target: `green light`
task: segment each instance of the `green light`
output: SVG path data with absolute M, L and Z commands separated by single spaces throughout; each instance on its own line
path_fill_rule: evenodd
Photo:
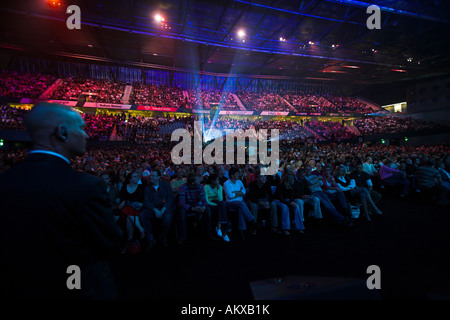
M 404 141 L 408 141 L 408 138 L 406 137 L 405 136 Z
M 3 141 L 4 143 L 3 139 L 0 139 L 0 147 L 3 146 Z
M 383 139 L 381 139 L 382 144 L 385 144 L 385 140 Z

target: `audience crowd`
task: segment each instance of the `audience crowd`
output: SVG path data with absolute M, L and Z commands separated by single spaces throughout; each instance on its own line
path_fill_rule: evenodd
M 353 126 L 346 126 L 340 121 L 314 121 L 298 122 L 286 120 L 241 119 L 220 117 L 218 118 L 206 114 L 203 118 L 203 129 L 211 128 L 223 131 L 227 129 L 234 129 L 239 128 L 245 130 L 250 128 L 261 129 L 279 129 L 280 139 L 283 143 L 290 144 L 297 142 L 325 140 L 332 141 L 341 141 L 354 138 L 363 135 L 388 134 L 393 133 L 424 132 L 428 130 L 449 128 L 444 124 L 427 121 L 420 121 L 407 118 L 393 117 L 375 117 L 361 118 L 354 120 Z M 107 141 L 114 141 L 147 142 L 151 139 L 159 139 L 166 135 L 170 135 L 175 129 L 182 128 L 193 130 L 193 123 L 199 116 L 191 116 L 179 117 L 175 116 L 157 117 L 146 117 L 146 116 L 121 113 L 114 115 L 98 111 L 95 115 L 89 114 L 81 114 L 86 123 L 86 129 L 92 140 Z M 26 110 L 13 108 L 3 104 L 0 108 L 0 129 L 23 131 L 22 117 Z M 269 137 L 272 131 L 268 130 Z
M 0 96 L 14 97 L 29 98 L 38 98 L 50 85 L 56 81 L 55 77 L 51 75 L 42 74 L 38 73 L 34 74 L 26 73 L 21 73 L 14 71 L 10 71 L 2 70 L 0 73 Z
M 319 134 L 319 135 L 328 140 L 337 141 L 344 139 L 349 139 L 355 137 L 355 133 L 348 127 L 343 125 L 342 122 L 336 121 L 308 121 L 304 124 L 307 126 Z
M 294 109 L 292 110 L 287 102 L 279 94 L 275 93 L 264 93 L 250 92 L 247 91 L 243 92 L 238 92 L 236 94 L 246 109 L 250 110 L 261 111 L 277 111 L 282 112 L 297 111 Z
M 82 94 L 85 97 L 87 102 L 112 103 L 118 104 L 123 103 L 123 96 L 125 87 L 125 83 L 121 82 L 116 82 L 104 79 L 103 80 L 99 80 L 76 78 L 68 78 L 63 80 L 63 81 L 59 86 L 52 94 L 51 99 L 60 100 L 78 100 Z
M 222 92 L 219 90 L 203 90 L 201 89 L 197 90 L 187 89 L 188 98 L 187 103 L 187 107 L 191 109 L 210 109 L 216 107 L 225 110 L 240 110 L 240 108 L 235 100 L 233 96 L 230 92 Z
M 388 116 L 386 117 L 378 117 L 362 118 L 354 120 L 354 124 L 361 133 L 365 135 L 397 133 L 417 131 L 423 131 L 427 130 L 444 128 L 446 127 L 444 124 L 436 122 L 415 120 L 410 118 L 404 118 L 392 116 Z
M 324 221 L 344 230 L 351 228 L 361 220 L 371 221 L 376 216 L 389 211 L 380 200 L 387 189 L 389 194 L 400 199 L 418 193 L 423 194 L 431 205 L 448 205 L 450 166 L 449 147 L 445 145 L 414 147 L 336 143 L 318 146 L 310 142 L 298 144 L 280 153 L 279 170 L 275 175 L 265 176 L 260 174 L 261 165 L 239 164 L 210 165 L 172 164 L 171 151 L 175 143 L 165 136 L 155 134 L 147 145 L 129 144 L 125 146 L 104 146 L 89 149 L 83 157 L 76 158 L 72 165 L 75 169 L 97 175 L 105 181 L 115 211 L 117 223 L 125 230 L 123 252 L 134 252 L 136 241 L 140 241 L 141 249 L 149 251 L 156 244 L 168 247 L 172 234 L 174 242 L 181 244 L 190 238 L 195 230 L 206 239 L 232 241 L 234 237 L 246 238 L 267 227 L 274 233 L 287 236 L 308 232 L 308 228 Z M 0 170 L 6 170 L 20 162 L 28 154 L 27 150 L 1 151 Z M 174 119 L 153 119 L 152 128 L 164 123 L 179 121 Z M 219 120 L 220 125 L 224 127 L 233 124 L 233 120 Z M 102 116 L 94 117 L 85 117 L 88 121 L 95 120 L 102 124 Z M 281 128 L 287 125 L 281 120 L 275 125 Z M 129 118 L 127 122 L 132 123 L 137 119 Z M 124 121 L 123 117 L 117 116 L 117 121 Z M 181 119 L 182 124 L 188 123 L 187 119 Z
M 25 131 L 25 127 L 23 123 L 23 117 L 25 113 L 26 115 L 27 110 L 23 109 L 16 108 L 12 108 L 7 105 L 0 105 L 0 130 L 8 130 L 21 131 Z
M 134 104 L 143 105 L 148 105 L 157 107 L 161 107 L 182 108 L 187 107 L 186 99 L 183 92 L 180 88 L 167 86 L 167 85 L 145 84 L 134 82 L 130 97 L 130 103 Z
M 233 93 L 219 90 L 189 89 L 185 90 L 177 86 L 150 84 L 145 84 L 133 81 L 128 103 L 142 105 L 149 105 L 157 107 L 166 107 L 200 109 L 209 109 L 218 105 L 224 110 L 239 110 L 244 109 L 257 111 L 300 112 L 311 112 L 334 113 L 339 112 L 354 113 L 364 113 L 373 112 L 372 108 L 365 103 L 354 97 L 345 97 L 328 94 L 318 95 L 287 91 L 277 92 L 262 92 L 240 91 Z M 70 77 L 63 80 L 51 94 L 49 98 L 57 100 L 78 100 L 80 96 L 88 102 L 111 103 L 124 103 L 124 92 L 126 84 L 123 82 L 104 79 L 99 80 Z M 29 98 L 38 98 L 57 78 L 49 75 L 21 73 L 3 70 L 0 74 L 0 96 L 22 97 Z

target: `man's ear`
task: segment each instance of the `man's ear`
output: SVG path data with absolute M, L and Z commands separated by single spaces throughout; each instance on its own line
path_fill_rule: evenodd
M 56 136 L 58 140 L 65 141 L 67 138 L 67 128 L 63 125 L 58 125 L 55 130 L 55 136 Z

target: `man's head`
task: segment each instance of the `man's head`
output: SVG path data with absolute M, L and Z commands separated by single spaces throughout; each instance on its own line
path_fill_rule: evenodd
M 240 176 L 239 169 L 238 169 L 234 167 L 232 167 L 229 171 L 229 178 L 232 180 L 238 180 Z
M 332 175 L 333 170 L 332 167 L 327 165 L 326 167 L 325 165 L 324 173 L 327 177 L 328 176 Z
M 310 165 L 306 165 L 305 168 L 304 172 L 305 176 L 310 176 L 312 172 L 312 169 Z
M 196 186 L 200 184 L 200 178 L 198 174 L 194 173 L 190 173 L 187 178 L 187 184 L 191 186 Z
M 428 158 L 426 162 L 425 161 L 426 165 L 426 166 L 433 167 L 435 165 L 435 161 L 434 158 Z
M 337 170 L 338 176 L 345 176 L 346 171 L 345 167 L 341 165 L 342 166 L 339 166 Z
M 105 171 L 101 173 L 100 178 L 104 181 L 106 185 L 110 185 L 111 183 L 111 172 Z
M 266 175 L 262 175 L 258 170 L 255 174 L 256 182 L 257 180 L 258 184 L 262 185 L 266 183 Z
M 363 167 L 361 163 L 357 163 L 356 167 L 355 168 L 357 173 L 360 173 L 364 170 L 362 170 Z
M 149 176 L 150 178 L 150 183 L 153 185 L 158 185 L 160 180 L 161 174 L 161 172 L 157 169 L 156 169 L 152 171 Z
M 86 140 L 88 137 L 84 130 L 85 123 L 79 113 L 74 109 L 66 106 L 46 103 L 42 103 L 37 105 L 25 116 L 24 120 L 28 133 L 32 139 L 34 144 L 34 148 L 56 152 L 70 159 L 84 154 L 86 150 Z

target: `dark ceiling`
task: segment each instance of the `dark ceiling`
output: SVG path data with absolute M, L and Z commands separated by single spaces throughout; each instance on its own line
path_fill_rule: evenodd
M 314 0 L 296 1 L 274 0 L 236 1 L 169 0 L 165 1 L 72 0 L 62 1 L 61 8 L 51 8 L 45 0 L 0 2 L 0 46 L 4 50 L 56 55 L 60 56 L 152 67 L 163 66 L 176 70 L 189 70 L 228 74 L 244 74 L 322 82 L 365 86 L 402 80 L 422 78 L 449 73 L 450 67 L 450 22 L 448 1 L 439 0 L 417 1 L 374 1 L 381 9 L 381 29 L 369 29 L 365 23 L 371 15 L 365 11 L 370 4 L 359 1 L 330 0 L 322 1 Z M 78 5 L 81 10 L 81 30 L 69 30 L 66 26 L 66 20 L 70 15 L 65 12 L 68 5 Z M 158 13 L 164 17 L 164 21 L 156 22 L 154 16 Z M 237 34 L 240 29 L 245 29 L 245 38 L 239 38 Z

